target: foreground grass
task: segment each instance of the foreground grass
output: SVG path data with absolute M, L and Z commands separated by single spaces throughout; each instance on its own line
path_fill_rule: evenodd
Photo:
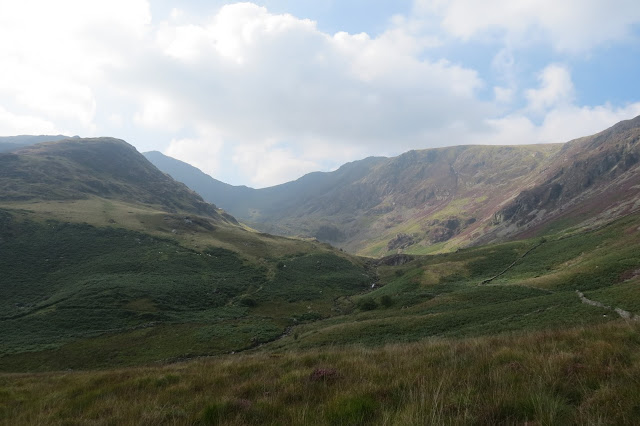
M 439 340 L 374 348 L 355 346 L 279 354 L 234 355 L 170 365 L 98 372 L 72 372 L 0 375 L 0 421 L 4 424 L 215 424 L 230 425 L 253 424 L 349 424 L 534 424 L 636 424 L 640 414 L 640 324 L 620 321 L 604 325 L 560 331 L 455 340 Z

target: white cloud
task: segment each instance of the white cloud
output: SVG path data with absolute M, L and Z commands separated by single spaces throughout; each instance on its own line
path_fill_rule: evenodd
M 93 88 L 103 77 L 105 67 L 122 67 L 126 62 L 123 55 L 132 41 L 144 37 L 146 26 L 150 21 L 149 5 L 143 0 L 120 0 L 101 2 L 80 0 L 42 1 L 25 0 L 21 1 L 0 0 L 0 85 L 0 99 L 4 105 L 46 121 L 61 121 L 87 133 L 95 130 L 94 119 L 97 103 Z M 0 128 L 4 134 L 10 128 Z
M 202 28 L 194 25 L 183 25 L 176 27 L 164 23 L 157 32 L 157 41 L 163 48 L 165 54 L 174 58 L 187 61 L 199 59 L 201 50 L 199 43 L 206 38 L 206 34 Z
M 248 3 L 223 6 L 216 15 L 199 25 L 163 22 L 156 31 L 155 40 L 158 54 L 150 54 L 135 72 L 138 77 L 131 79 L 127 91 L 138 103 L 137 123 L 154 128 L 187 128 L 207 124 L 215 126 L 223 141 L 237 141 L 243 148 L 237 159 L 243 164 L 251 164 L 247 147 L 271 147 L 273 154 L 264 153 L 263 158 L 274 163 L 267 166 L 244 168 L 253 184 L 261 179 L 272 182 L 277 167 L 283 167 L 282 176 L 292 177 L 291 173 L 326 163 L 330 158 L 350 160 L 340 152 L 376 152 L 382 149 L 397 152 L 429 144 L 428 136 L 451 126 L 464 114 L 470 127 L 482 125 L 479 118 L 493 107 L 477 100 L 476 93 L 484 84 L 475 71 L 442 59 L 432 61 L 421 57 L 422 52 L 434 44 L 434 40 L 413 35 L 410 29 L 397 26 L 375 38 L 365 34 L 338 33 L 331 35 L 321 32 L 313 21 L 299 19 L 287 14 L 271 14 L 264 8 Z M 279 150 L 269 140 L 296 146 L 295 153 Z M 308 154 L 306 146 L 320 146 L 326 157 Z
M 53 134 L 64 133 L 59 130 L 54 123 L 35 116 L 23 115 L 14 114 L 0 106 L 0 135 L 4 135 L 8 136 L 15 135 L 27 135 Z
M 177 111 L 176 106 L 171 100 L 159 92 L 141 95 L 139 99 L 141 110 L 134 115 L 134 122 L 139 125 L 152 129 L 158 129 L 175 132 L 179 130 L 181 126 L 179 110 Z
M 206 132 L 195 138 L 172 139 L 168 147 L 164 150 L 164 154 L 188 163 L 208 174 L 215 177 L 220 167 L 220 153 L 223 146 L 223 141 L 212 132 Z
M 465 40 L 482 37 L 488 40 L 501 40 L 510 45 L 526 45 L 536 42 L 547 43 L 557 50 L 574 52 L 585 51 L 608 42 L 633 39 L 633 27 L 640 22 L 640 10 L 637 0 L 500 0 L 415 0 L 416 14 L 420 16 L 437 16 L 442 29 L 453 36 Z
M 537 87 L 521 89 L 523 67 L 517 62 L 518 48 L 537 41 L 552 44 L 557 51 L 583 52 L 607 42 L 625 40 L 640 14 L 631 2 L 619 1 L 605 7 L 603 2 L 570 0 L 550 6 L 550 0 L 526 1 L 417 0 L 415 15 L 391 19 L 387 30 L 378 35 L 322 32 L 314 21 L 275 13 L 251 3 L 226 4 L 207 16 L 192 16 L 187 9 L 165 10 L 166 21 L 153 22 L 148 0 L 88 1 L 84 0 L 36 1 L 0 1 L 0 134 L 31 133 L 114 134 L 151 150 L 165 146 L 164 152 L 193 164 L 215 177 L 232 167 L 244 182 L 262 186 L 293 179 L 313 170 L 334 168 L 345 162 L 373 155 L 395 155 L 407 150 L 466 143 L 525 143 L 563 140 L 603 128 L 636 112 L 636 106 L 576 106 L 578 88 L 573 86 L 569 66 L 552 64 L 540 71 Z M 486 81 L 470 66 L 442 57 L 451 38 L 466 40 L 479 37 L 499 43 Z
M 232 159 L 234 164 L 242 170 L 247 175 L 251 176 L 251 184 L 255 187 L 264 187 L 274 185 L 295 179 L 307 173 L 320 169 L 320 164 L 308 159 L 302 158 L 285 147 L 279 146 L 272 141 L 268 141 L 260 145 L 240 145 L 235 148 L 235 152 Z
M 122 127 L 124 123 L 124 119 L 122 115 L 118 113 L 110 113 L 107 119 L 111 126 L 115 128 L 120 128 Z
M 544 117 L 541 123 L 536 125 L 529 117 L 522 113 L 516 113 L 496 119 L 487 119 L 489 128 L 486 134 L 476 134 L 471 136 L 471 142 L 479 144 L 511 145 L 516 144 L 553 143 L 563 142 L 597 133 L 621 121 L 640 115 L 640 101 L 618 108 L 608 105 L 604 105 L 592 107 L 580 107 L 573 105 L 565 106 L 549 111 Z
M 547 114 L 544 121 L 540 127 L 538 139 L 542 142 L 562 142 L 599 132 L 615 124 L 620 121 L 629 119 L 640 115 L 640 102 L 635 102 L 622 107 L 614 107 L 608 104 L 592 107 L 579 107 L 574 105 L 562 108 L 555 109 Z
M 484 132 L 469 133 L 466 136 L 471 143 L 504 145 L 565 142 L 576 138 L 590 135 L 606 129 L 620 121 L 640 115 L 640 102 L 632 103 L 621 107 L 617 107 L 607 104 L 596 106 L 577 106 L 574 101 L 574 86 L 570 72 L 566 67 L 551 63 L 539 73 L 539 87 L 525 90 L 525 95 L 529 103 L 522 109 L 497 118 L 487 118 L 485 122 L 487 126 Z M 540 120 L 533 121 L 532 115 Z
M 493 90 L 494 90 L 494 97 L 496 102 L 502 104 L 506 103 L 510 103 L 513 99 L 515 94 L 512 88 L 505 87 L 495 86 Z
M 122 137 L 133 126 L 136 136 L 145 131 L 167 135 L 172 153 L 203 165 L 202 156 L 219 151 L 219 144 L 238 144 L 246 151 L 250 146 L 274 149 L 262 156 L 270 161 L 268 168 L 244 168 L 251 182 L 269 181 L 330 162 L 353 160 L 351 155 L 387 150 L 395 153 L 429 143 L 423 138 L 455 123 L 461 113 L 467 117 L 470 126 L 481 126 L 481 115 L 492 106 L 476 100 L 476 93 L 484 84 L 476 71 L 443 59 L 427 60 L 422 53 L 438 43 L 437 39 L 417 35 L 416 23 L 397 18 L 391 28 L 376 38 L 365 34 L 328 34 L 319 30 L 315 22 L 285 14 L 274 14 L 249 2 L 225 5 L 211 16 L 194 18 L 181 10 L 172 10 L 166 22 L 152 22 L 149 3 L 143 0 L 96 2 L 78 0 L 9 2 L 0 0 L 3 12 L 0 16 L 0 94 L 3 106 L 14 115 L 39 119 L 38 129 L 48 122 L 82 135 L 115 131 Z M 216 129 L 216 137 L 202 136 L 199 129 L 209 126 Z M 237 154 L 241 165 L 250 163 L 246 154 Z M 212 174 L 217 167 L 205 164 L 203 168 Z M 16 126 L 5 126 L 0 132 L 8 133 Z M 211 144 L 211 150 L 197 144 Z M 314 146 L 313 154 L 304 147 Z
M 552 107 L 559 105 L 568 105 L 574 100 L 574 87 L 570 72 L 566 67 L 552 63 L 539 73 L 538 78 L 541 87 L 534 89 L 530 89 L 525 92 L 525 96 L 529 104 L 529 108 L 535 112 L 542 112 Z

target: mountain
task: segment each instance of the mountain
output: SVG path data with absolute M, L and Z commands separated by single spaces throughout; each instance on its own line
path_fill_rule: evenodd
M 216 207 L 207 203 L 197 194 L 160 171 L 136 151 L 134 147 L 121 140 L 109 138 L 93 138 L 91 139 L 65 139 L 21 148 L 8 153 L 0 154 L 0 200 L 8 201 L 85 199 L 92 196 L 151 205 L 158 205 L 170 212 L 184 211 L 201 214 L 216 214 Z
M 606 222 L 614 218 L 626 215 L 640 208 L 640 116 L 630 120 L 623 121 L 600 133 L 566 143 L 543 172 L 536 176 L 530 187 L 525 189 L 516 197 L 495 213 L 496 228 L 488 236 L 503 234 L 520 235 L 531 235 L 554 222 L 562 221 L 565 225 L 577 225 L 582 222 L 591 223 Z
M 637 350 L 640 327 L 640 213 L 637 208 L 637 123 L 627 122 L 602 133 L 563 145 L 524 147 L 463 147 L 411 152 L 393 159 L 373 159 L 352 163 L 331 174 L 310 174 L 297 181 L 259 193 L 281 198 L 295 214 L 330 212 L 333 218 L 415 211 L 431 205 L 427 226 L 395 238 L 403 246 L 422 232 L 426 239 L 452 231 L 450 242 L 462 237 L 477 223 L 483 224 L 472 239 L 510 240 L 424 256 L 398 254 L 375 260 L 354 257 L 317 241 L 278 237 L 253 231 L 213 205 L 202 206 L 200 197 L 160 172 L 126 142 L 106 138 L 46 143 L 0 156 L 0 391 L 0 422 L 13 425 L 61 423 L 158 424 L 516 424 L 633 424 L 638 414 L 637 395 L 640 390 L 640 357 Z M 272 215 L 280 208 L 269 204 L 262 211 Z M 286 189 L 295 190 L 299 203 L 288 197 Z M 310 200 L 304 190 L 326 196 Z M 382 199 L 390 210 L 374 211 Z M 406 222 L 422 224 L 418 213 Z M 410 244 L 400 250 L 409 251 L 419 244 Z
M 446 250 L 451 239 L 459 235 L 470 235 L 491 220 L 494 206 L 499 205 L 507 197 L 515 197 L 535 172 L 544 168 L 549 158 L 561 149 L 561 144 L 509 147 L 487 146 L 463 146 L 416 151 L 411 151 L 395 158 L 374 157 L 346 164 L 334 172 L 309 174 L 295 181 L 269 188 L 254 190 L 243 189 L 240 203 L 232 196 L 241 192 L 233 187 L 226 187 L 224 192 L 209 191 L 204 180 L 198 182 L 199 192 L 207 197 L 215 197 L 224 208 L 242 220 L 261 230 L 288 235 L 309 235 L 360 254 L 377 256 L 409 248 L 409 252 L 425 252 Z M 155 163 L 169 174 L 176 171 L 161 163 Z M 461 244 L 456 241 L 451 247 Z
M 294 321 L 333 316 L 334 300 L 368 289 L 373 278 L 364 262 L 316 241 L 297 240 L 257 233 L 156 168 L 130 144 L 114 138 L 74 138 L 39 144 L 0 154 L 0 277 L 0 369 L 31 369 L 130 365 L 189 356 L 217 354 L 247 349 L 282 336 Z
M 176 180 L 183 183 L 209 201 L 216 200 L 226 205 L 241 205 L 244 199 L 255 199 L 258 193 L 255 189 L 244 186 L 233 186 L 222 182 L 215 179 L 189 164 L 173 158 L 164 155 L 157 151 L 142 153 L 149 161 L 159 169 L 168 174 Z
M 308 235 L 362 255 L 379 256 L 399 252 L 422 254 L 452 251 L 464 247 L 542 233 L 550 227 L 566 224 L 587 226 L 601 214 L 617 217 L 629 209 L 638 199 L 636 167 L 640 153 L 637 144 L 640 121 L 639 117 L 619 124 L 598 134 L 561 144 L 518 146 L 458 146 L 407 152 L 395 158 L 371 158 L 347 164 L 334 172 L 309 174 L 293 182 L 259 190 L 229 186 L 217 181 L 215 185 L 196 169 L 185 167 L 178 168 L 177 163 L 159 154 L 149 158 L 166 172 L 185 182 L 208 199 L 217 199 L 221 206 L 240 219 L 263 231 L 288 235 Z
M 31 135 L 21 135 L 19 136 L 14 136 L 0 137 L 0 153 L 5 152 L 11 151 L 23 147 L 39 143 L 48 142 L 52 142 L 60 140 L 69 138 L 68 136 L 60 135 L 54 135 L 56 136 L 48 135 L 33 136 Z
M 315 206 L 322 203 L 319 197 L 329 198 L 348 182 L 356 181 L 366 175 L 372 167 L 384 161 L 382 157 L 371 157 L 364 160 L 349 163 L 330 173 L 316 172 L 308 174 L 294 181 L 263 189 L 255 189 L 244 186 L 232 186 L 212 178 L 191 165 L 156 152 L 148 152 L 143 154 L 156 166 L 176 179 L 184 183 L 208 200 L 216 199 L 219 204 L 243 220 L 266 232 L 281 233 L 287 235 L 305 235 L 328 241 L 336 241 L 330 237 L 333 231 L 332 227 L 320 227 L 318 232 L 312 232 L 307 229 L 303 230 L 296 224 L 292 226 L 281 220 L 281 215 L 301 217 L 309 213 L 304 207 L 308 204 Z M 355 212 L 360 208 L 358 202 L 352 204 L 353 199 L 348 196 L 343 207 Z M 312 217 L 311 222 L 315 224 L 316 219 Z M 326 212 L 316 212 L 321 214 Z

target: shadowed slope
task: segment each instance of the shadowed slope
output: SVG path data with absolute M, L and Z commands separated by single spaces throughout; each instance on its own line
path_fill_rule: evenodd
M 473 233 L 489 223 L 496 206 L 515 196 L 561 147 L 560 144 L 512 147 L 488 146 L 462 146 L 409 152 L 394 158 L 371 158 L 346 164 L 334 172 L 309 174 L 293 182 L 259 190 L 226 186 L 217 192 L 203 180 L 198 180 L 198 187 L 193 183 L 191 187 L 216 198 L 221 206 L 258 229 L 289 235 L 304 235 L 313 236 L 361 254 L 378 256 L 404 249 L 413 252 L 445 251 L 467 243 L 475 238 Z M 156 153 L 151 159 L 162 169 L 192 183 L 198 171 L 190 174 L 166 157 L 160 162 Z M 394 241 L 399 234 L 405 239 L 398 243 Z M 225 192 L 236 196 L 217 197 Z M 460 239 L 447 243 L 460 234 Z
M 215 206 L 207 203 L 198 195 L 182 184 L 161 172 L 149 162 L 130 145 L 121 140 L 110 138 L 95 138 L 91 139 L 67 139 L 57 142 L 39 144 L 18 150 L 11 153 L 0 154 L 0 201 L 39 200 L 62 200 L 83 199 L 92 196 L 150 205 L 158 205 L 171 212 L 182 211 L 200 214 L 217 214 Z

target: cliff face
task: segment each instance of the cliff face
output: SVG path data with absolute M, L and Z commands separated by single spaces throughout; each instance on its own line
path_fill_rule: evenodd
M 533 229 L 560 217 L 586 216 L 595 216 L 608 212 L 613 215 L 624 214 L 634 207 L 639 198 L 638 184 L 640 183 L 640 116 L 634 119 L 622 122 L 598 134 L 568 142 L 553 160 L 548 170 L 540 176 L 532 187 L 524 190 L 511 202 L 495 213 L 495 223 L 502 228 L 508 226 L 515 227 L 512 233 L 526 229 Z

